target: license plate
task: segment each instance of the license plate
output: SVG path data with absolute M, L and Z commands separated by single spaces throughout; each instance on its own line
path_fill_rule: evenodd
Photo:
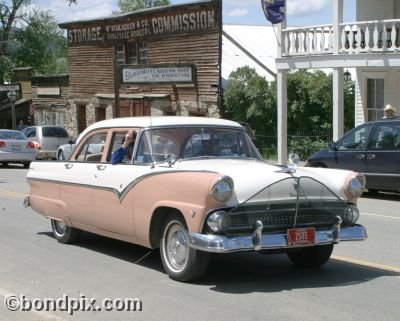
M 299 228 L 297 229 L 288 229 L 287 231 L 287 235 L 288 245 L 291 246 L 303 246 L 315 244 L 315 228 Z
M 12 145 L 12 150 L 21 150 L 21 146 L 19 145 Z

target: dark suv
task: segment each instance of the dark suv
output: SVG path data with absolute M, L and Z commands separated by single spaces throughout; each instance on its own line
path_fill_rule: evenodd
M 332 142 L 329 147 L 318 152 L 309 157 L 305 166 L 347 169 L 366 174 L 366 186 L 369 191 L 379 190 L 396 191 L 400 191 L 400 120 L 391 119 L 365 123 L 351 130 L 336 142 Z

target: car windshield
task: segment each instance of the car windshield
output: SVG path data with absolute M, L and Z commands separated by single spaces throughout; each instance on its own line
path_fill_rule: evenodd
M 147 130 L 141 135 L 135 159 L 135 163 L 165 162 L 168 155 L 172 155 L 178 159 L 184 160 L 188 159 L 207 158 L 215 157 L 222 158 L 246 158 L 259 159 L 261 158 L 248 135 L 243 129 L 207 127 L 181 127 L 179 128 L 167 128 Z
M 43 136 L 46 137 L 56 137 L 65 138 L 69 137 L 68 133 L 65 128 L 59 127 L 43 127 L 42 130 Z
M 19 140 L 25 140 L 27 139 L 25 135 L 22 132 L 18 131 L 13 131 L 9 130 L 11 131 L 0 131 L 0 139 Z

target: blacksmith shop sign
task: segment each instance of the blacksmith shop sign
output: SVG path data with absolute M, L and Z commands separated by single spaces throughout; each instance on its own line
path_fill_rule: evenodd
M 194 83 L 194 65 L 173 65 L 165 64 L 163 65 L 149 65 L 145 66 L 131 65 L 121 65 L 121 80 L 123 84 L 149 84 L 164 83 L 171 84 Z
M 63 23 L 59 25 L 62 28 L 67 28 L 68 41 L 69 45 L 91 44 L 124 40 L 132 40 L 183 33 L 194 33 L 207 32 L 216 30 L 220 27 L 221 15 L 221 4 L 220 0 L 195 3 L 186 5 L 177 5 L 166 8 L 159 8 L 143 12 L 135 13 L 116 18 L 110 17 L 109 19 L 80 22 Z

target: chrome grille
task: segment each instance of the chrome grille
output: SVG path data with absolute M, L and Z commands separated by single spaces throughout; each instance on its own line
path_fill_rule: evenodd
M 255 222 L 259 220 L 264 224 L 263 232 L 280 232 L 285 231 L 289 228 L 302 227 L 309 227 L 322 228 L 331 227 L 337 223 L 337 216 L 341 217 L 344 225 L 346 224 L 345 215 L 345 211 L 348 205 L 323 184 L 310 177 L 290 178 L 286 178 L 267 187 L 256 194 L 250 199 L 229 211 L 231 222 L 230 226 L 226 232 L 233 234 L 253 232 Z

